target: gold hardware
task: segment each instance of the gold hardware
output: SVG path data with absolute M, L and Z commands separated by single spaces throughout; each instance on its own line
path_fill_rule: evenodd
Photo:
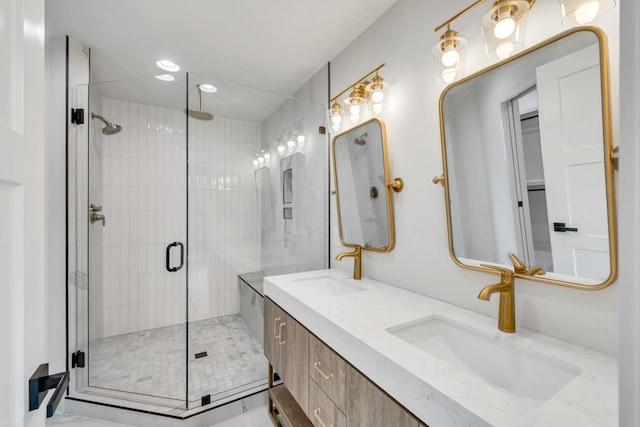
M 318 421 L 321 425 L 323 427 L 333 427 L 333 423 L 328 425 L 326 425 L 320 417 L 321 410 L 319 409 L 321 408 L 318 408 L 314 410 L 314 416 Z
M 279 317 L 278 317 L 274 319 L 274 339 L 279 341 L 280 335 L 276 333 L 277 327 L 277 322 L 282 319 Z
M 397 193 L 402 191 L 404 187 L 404 183 L 401 177 L 396 177 L 389 185 L 393 191 Z
M 337 191 L 336 190 L 332 190 L 331 193 L 332 195 L 336 195 L 337 193 Z
M 588 285 L 554 278 L 548 274 L 527 276 L 516 272 L 514 276 L 543 283 L 570 288 L 591 291 L 599 290 L 611 285 L 616 280 L 618 269 L 618 247 L 616 203 L 614 181 L 614 162 L 606 160 L 611 158 L 614 151 L 612 132 L 612 116 L 610 96 L 610 84 L 609 53 L 606 42 L 606 35 L 600 28 L 588 26 L 582 26 L 565 31 L 517 54 L 454 83 L 444 89 L 439 99 L 439 122 L 440 128 L 442 160 L 444 167 L 442 180 L 434 178 L 434 183 L 441 182 L 445 189 L 444 193 L 450 256 L 459 267 L 472 270 L 486 272 L 485 268 L 465 263 L 456 257 L 453 246 L 452 215 L 450 203 L 451 193 L 447 183 L 448 169 L 443 105 L 446 94 L 458 86 L 529 54 L 536 52 L 573 34 L 583 32 L 590 32 L 598 39 L 599 45 L 602 115 L 605 179 L 607 206 L 610 264 L 610 275 L 603 282 L 596 285 Z
M 619 170 L 619 146 L 616 146 L 613 150 L 610 156 L 611 161 L 612 165 L 615 170 Z
M 511 333 L 515 332 L 515 316 L 514 279 L 514 271 L 509 269 L 492 265 L 480 264 L 484 267 L 499 271 L 501 275 L 501 279 L 499 283 L 487 286 L 480 291 L 478 298 L 484 300 L 489 301 L 490 297 L 493 293 L 499 292 L 500 296 L 498 320 L 498 328 L 503 331 Z
M 545 270 L 539 266 L 532 266 L 531 268 L 527 268 L 523 261 L 518 258 L 515 254 L 509 254 L 509 257 L 514 267 L 514 272 L 517 273 L 528 276 L 542 275 L 546 274 Z
M 315 362 L 314 365 L 315 370 L 319 372 L 323 377 L 326 380 L 330 380 L 334 378 L 334 374 L 332 373 L 331 373 L 328 375 L 327 375 L 321 370 L 320 366 L 320 362 Z
M 282 334 L 282 328 L 287 324 L 284 322 L 279 325 L 278 334 L 279 343 L 280 345 L 284 345 L 285 344 L 285 340 L 281 340 Z
M 438 176 L 434 177 L 432 181 L 434 184 L 438 184 L 439 182 L 444 188 L 445 179 L 444 174 L 439 177 Z
M 339 254 L 335 259 L 339 261 L 346 257 L 354 257 L 354 268 L 353 279 L 357 280 L 361 280 L 361 269 L 362 271 L 361 264 L 361 246 L 355 244 L 354 252 L 347 252 Z

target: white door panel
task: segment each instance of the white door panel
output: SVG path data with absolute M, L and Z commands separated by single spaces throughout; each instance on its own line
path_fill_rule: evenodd
M 45 327 L 44 244 L 44 75 L 44 4 L 42 0 L 8 0 L 0 3 L 0 54 L 9 63 L 4 63 L 0 72 L 0 281 L 2 288 L 0 303 L 0 340 L 3 344 L 3 350 L 0 354 L 0 364 L 7 373 L 0 385 L 0 417 L 2 426 L 44 426 L 46 400 L 38 411 L 28 411 L 28 379 L 41 363 L 46 362 L 44 333 Z
M 540 129 L 554 272 L 569 275 L 605 280 L 609 274 L 608 237 L 602 120 L 600 71 L 598 46 L 594 45 L 537 68 Z M 567 227 L 577 228 L 578 232 L 556 232 L 553 228 L 553 222 L 565 223 Z

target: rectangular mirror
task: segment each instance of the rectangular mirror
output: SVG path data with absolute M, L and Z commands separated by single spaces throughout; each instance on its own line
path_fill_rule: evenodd
M 374 251 L 385 252 L 392 250 L 394 242 L 393 209 L 391 199 L 387 146 L 385 125 L 381 120 L 375 118 L 334 137 L 332 142 L 336 198 L 340 239 L 344 246 L 353 247 L 359 246 L 363 249 Z
M 456 263 L 466 268 L 483 269 L 480 264 L 488 263 L 511 266 L 510 253 L 523 261 L 516 276 L 563 286 L 594 290 L 612 284 L 617 268 L 616 229 L 609 91 L 608 58 L 605 35 L 598 28 L 584 27 L 569 31 L 445 88 L 440 100 L 441 130 L 450 251 Z M 532 266 L 539 266 L 545 271 L 533 270 Z

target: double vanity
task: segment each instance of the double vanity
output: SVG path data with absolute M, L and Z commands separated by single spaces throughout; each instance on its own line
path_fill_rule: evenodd
M 617 241 L 614 188 L 615 157 L 611 135 L 608 58 L 605 33 L 594 27 L 572 29 L 447 87 L 440 98 L 440 123 L 444 174 L 433 179 L 444 187 L 450 253 L 454 262 L 464 268 L 500 276 L 500 282 L 486 286 L 477 297 L 487 301 L 494 292 L 501 297 L 497 327 L 494 318 L 362 277 L 362 251 L 389 253 L 395 245 L 392 193 L 403 190 L 402 179 L 391 180 L 385 124 L 377 117 L 333 137 L 332 148 L 336 203 L 340 243 L 354 252 L 339 253 L 337 260 L 354 257 L 354 275 L 335 269 L 265 277 L 265 355 L 282 380 L 281 386 L 270 381 L 270 414 L 277 425 L 281 416 L 292 426 L 340 427 L 561 426 L 617 426 L 617 358 L 531 331 L 515 326 L 513 283 L 517 279 L 595 292 L 614 283 L 617 272 Z
M 325 426 L 392 425 L 379 420 L 370 425 L 362 420 L 363 413 L 387 410 L 377 416 L 393 416 L 403 425 L 454 426 L 617 426 L 617 361 L 614 357 L 521 328 L 514 335 L 499 331 L 493 318 L 369 279 L 353 280 L 346 271 L 333 269 L 265 277 L 265 352 L 272 366 L 279 371 L 278 363 L 284 363 L 283 384 L 270 390 L 285 386 L 292 399 L 274 401 L 275 411 L 284 414 L 293 409 L 283 406 L 298 405 L 294 409 L 308 418 L 306 425 Z M 343 397 L 339 397 L 322 384 L 339 383 L 341 377 L 344 384 L 336 384 Z M 334 354 L 340 363 L 324 361 L 322 354 Z M 285 352 L 291 356 L 282 362 L 273 358 L 286 357 Z M 360 394 L 370 391 L 374 397 L 364 397 Z

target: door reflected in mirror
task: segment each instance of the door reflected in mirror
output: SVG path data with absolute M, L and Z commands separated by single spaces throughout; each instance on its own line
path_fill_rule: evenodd
M 372 119 L 333 138 L 333 150 L 334 172 L 340 239 L 343 245 L 352 247 L 359 246 L 363 249 L 382 252 L 390 251 L 394 245 L 393 210 L 391 199 L 385 123 L 378 119 Z
M 451 86 L 442 95 L 440 108 L 446 183 L 450 249 L 455 261 L 462 266 L 479 269 L 481 263 L 512 265 L 508 254 L 516 254 L 527 267 L 540 266 L 547 272 L 532 279 L 565 286 L 592 289 L 607 286 L 615 279 L 617 266 L 615 209 L 614 200 L 607 54 L 604 33 L 592 28 L 582 28 L 568 32 Z

